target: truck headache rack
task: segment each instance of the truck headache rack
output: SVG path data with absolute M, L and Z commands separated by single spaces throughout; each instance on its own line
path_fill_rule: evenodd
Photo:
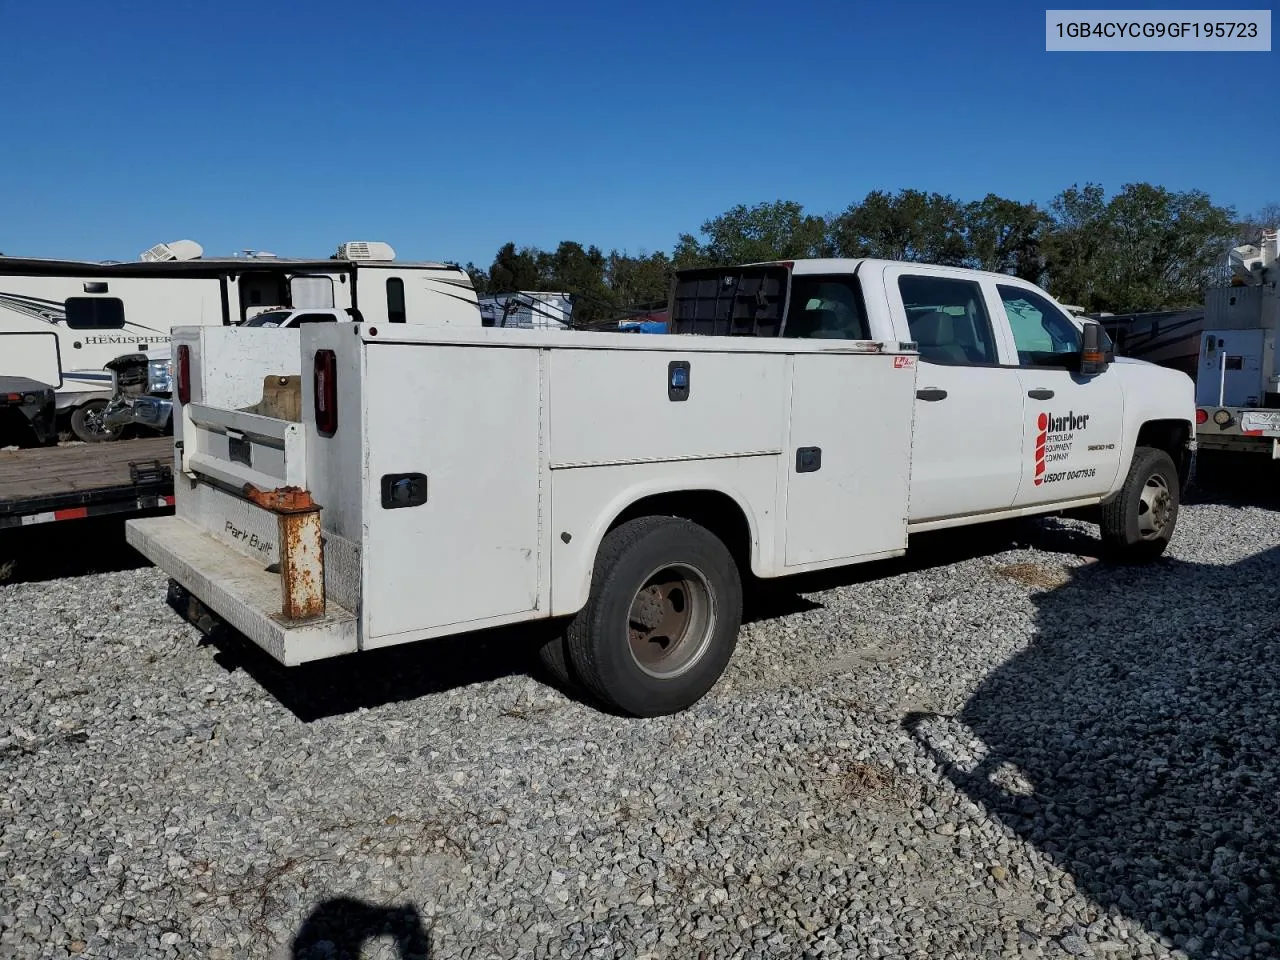
M 671 318 L 671 332 L 677 334 L 774 337 L 780 333 L 787 292 L 787 268 L 780 266 L 730 269 L 716 268 L 682 272 L 676 280 Z

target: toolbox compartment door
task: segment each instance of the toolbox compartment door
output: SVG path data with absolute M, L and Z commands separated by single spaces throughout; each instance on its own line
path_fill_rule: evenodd
M 427 635 L 458 631 L 445 628 L 522 615 L 539 608 L 540 568 L 545 562 L 541 517 L 543 457 L 540 350 L 468 345 L 387 345 L 367 343 L 365 358 L 367 462 L 364 493 L 365 545 L 364 611 L 366 647 L 375 647 Z M 414 494 L 400 501 L 386 487 L 404 479 L 414 484 Z
M 791 394 L 789 448 L 782 457 L 786 491 L 784 567 L 803 568 L 905 550 L 913 412 L 917 359 L 914 355 L 879 355 L 801 354 L 794 357 Z

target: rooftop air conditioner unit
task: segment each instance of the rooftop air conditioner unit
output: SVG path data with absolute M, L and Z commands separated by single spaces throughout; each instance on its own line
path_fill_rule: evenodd
M 369 241 L 353 241 L 340 244 L 335 259 L 357 261 L 393 261 L 395 257 L 395 251 L 388 243 Z
M 192 260 L 201 258 L 203 254 L 203 249 L 200 244 L 190 240 L 179 240 L 168 243 L 160 243 L 145 251 L 141 254 L 140 259 L 145 262 L 180 261 Z

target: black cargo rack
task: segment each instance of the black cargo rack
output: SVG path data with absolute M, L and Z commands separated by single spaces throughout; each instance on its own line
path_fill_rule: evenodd
M 679 271 L 674 282 L 670 326 L 671 333 L 722 336 L 776 337 L 780 335 L 789 286 L 789 269 L 781 264 L 750 267 L 701 268 Z

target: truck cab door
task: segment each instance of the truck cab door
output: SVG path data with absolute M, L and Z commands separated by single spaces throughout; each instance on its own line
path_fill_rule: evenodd
M 896 330 L 907 329 L 919 348 L 920 361 L 916 384 L 908 518 L 912 524 L 1011 508 L 1021 477 L 1021 385 L 1018 369 L 1001 364 L 1000 349 L 981 283 L 965 272 L 922 266 L 889 266 L 884 273 L 887 300 Z
M 1036 290 L 1013 283 L 995 283 L 1001 314 L 1017 356 L 1022 408 L 1022 476 L 1014 505 L 1027 506 L 1086 498 L 1107 493 L 1116 477 L 1123 438 L 1123 391 L 1119 372 L 1111 368 L 1086 378 L 1077 373 L 1081 339 L 1080 328 L 1063 311 Z

